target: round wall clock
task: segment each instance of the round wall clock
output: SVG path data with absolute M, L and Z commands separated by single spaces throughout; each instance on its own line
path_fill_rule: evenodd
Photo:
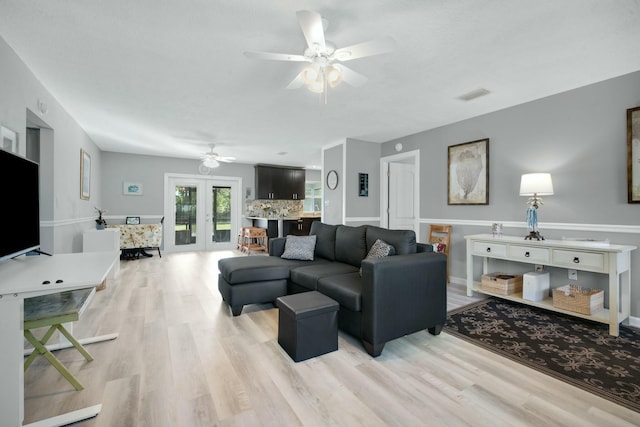
M 338 182 L 338 173 L 334 170 L 332 170 L 328 172 L 326 179 L 327 183 L 327 187 L 331 190 L 335 190 L 337 188 Z

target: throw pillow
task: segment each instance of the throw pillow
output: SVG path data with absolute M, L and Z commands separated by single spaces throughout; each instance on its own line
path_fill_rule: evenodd
M 433 252 L 440 253 L 444 253 L 446 248 L 446 245 L 442 243 L 432 243 Z
M 370 258 L 383 258 L 387 256 L 394 255 L 395 253 L 395 248 L 391 245 L 381 239 L 377 239 L 372 246 L 367 255 L 365 259 Z M 360 276 L 362 276 L 362 267 L 360 267 Z
M 296 260 L 314 260 L 314 253 L 316 242 L 316 235 L 308 236 L 304 236 L 286 235 L 285 248 L 280 258 Z

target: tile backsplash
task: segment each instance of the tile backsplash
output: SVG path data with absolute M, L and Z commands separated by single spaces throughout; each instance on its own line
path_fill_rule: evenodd
M 245 216 L 250 217 L 278 218 L 289 217 L 298 217 L 303 216 L 303 200 L 269 200 L 258 199 L 254 200 L 245 200 Z

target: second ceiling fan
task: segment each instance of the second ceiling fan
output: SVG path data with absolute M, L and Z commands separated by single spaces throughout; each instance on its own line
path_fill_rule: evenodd
M 337 48 L 330 42 L 326 40 L 324 30 L 322 16 L 316 12 L 308 10 L 301 10 L 296 12 L 299 23 L 307 43 L 307 47 L 303 54 L 293 54 L 250 51 L 243 52 L 248 58 L 259 59 L 298 62 L 306 62 L 310 63 L 288 84 L 287 89 L 297 89 L 306 84 L 310 91 L 321 94 L 322 98 L 326 104 L 326 94 L 328 87 L 336 87 L 343 81 L 353 86 L 360 86 L 368 80 L 365 76 L 345 66 L 342 62 L 389 52 L 395 49 L 396 44 L 393 38 L 387 36 L 341 48 Z

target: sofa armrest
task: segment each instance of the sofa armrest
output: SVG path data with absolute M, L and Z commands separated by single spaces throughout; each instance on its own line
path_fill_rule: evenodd
M 399 255 L 376 259 L 365 259 L 362 263 L 362 339 L 376 347 L 396 338 L 445 323 L 447 314 L 446 255 L 430 252 L 422 252 L 413 254 Z
M 275 256 L 280 257 L 284 252 L 284 251 L 286 240 L 285 238 L 271 238 L 268 243 L 269 253 L 270 256 Z
M 429 252 L 433 252 L 433 246 L 430 244 L 421 243 L 417 243 L 417 251 L 418 253 Z

